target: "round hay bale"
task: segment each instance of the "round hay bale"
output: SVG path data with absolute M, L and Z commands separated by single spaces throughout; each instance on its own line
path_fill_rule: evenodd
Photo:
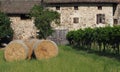
M 31 40 L 26 40 L 24 41 L 28 48 L 29 48 L 28 53 L 28 57 L 26 57 L 30 60 L 32 57 L 34 44 L 40 40 L 36 39 L 29 39 Z
M 28 54 L 28 48 L 25 44 L 24 41 L 20 40 L 17 40 L 10 42 L 6 48 L 5 49 L 4 56 L 6 61 L 14 61 L 23 60 L 27 58 Z
M 52 42 L 54 41 L 46 40 L 41 40 L 37 42 L 34 47 L 34 53 L 36 57 L 38 60 L 52 58 L 50 57 L 55 57 L 58 53 L 58 48 L 56 44 L 57 43 Z

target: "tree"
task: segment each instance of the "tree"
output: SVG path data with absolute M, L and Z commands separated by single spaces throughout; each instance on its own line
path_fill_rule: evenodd
M 13 37 L 13 31 L 10 25 L 11 23 L 10 18 L 5 15 L 4 13 L 0 12 L 0 39 L 8 36 Z
M 35 5 L 31 10 L 30 14 L 32 14 L 30 15 L 36 19 L 34 21 L 35 25 L 39 31 L 38 34 L 39 34 L 38 37 L 41 38 L 45 39 L 50 35 L 52 34 L 53 30 L 52 26 L 51 28 L 51 24 L 54 20 L 55 24 L 59 24 L 59 18 L 60 16 L 58 12 L 46 9 L 43 7 L 39 5 Z

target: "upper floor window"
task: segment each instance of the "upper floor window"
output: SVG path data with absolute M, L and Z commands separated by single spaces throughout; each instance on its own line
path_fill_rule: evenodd
M 30 16 L 29 16 L 25 14 L 21 14 L 20 16 L 21 20 L 31 19 Z
M 56 6 L 56 10 L 60 10 L 60 6 Z
M 78 10 L 78 6 L 74 6 L 74 10 Z
M 79 19 L 80 18 L 77 17 L 73 18 L 73 23 L 79 23 Z
M 105 14 L 97 14 L 97 24 L 99 24 L 100 23 L 105 24 Z
M 102 6 L 98 6 L 98 10 L 102 10 Z

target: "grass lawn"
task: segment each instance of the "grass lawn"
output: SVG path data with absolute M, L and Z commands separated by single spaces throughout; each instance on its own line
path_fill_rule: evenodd
M 103 56 L 99 56 L 94 54 L 89 54 L 83 51 L 77 51 L 73 49 L 69 46 L 59 46 L 59 55 L 57 57 L 49 59 L 50 60 L 40 60 L 40 61 L 35 59 L 29 60 L 20 61 L 16 62 L 6 62 L 4 59 L 3 55 L 3 51 L 0 51 L 0 72 L 120 72 L 120 61 L 115 60 L 117 59 L 112 58 L 108 58 Z

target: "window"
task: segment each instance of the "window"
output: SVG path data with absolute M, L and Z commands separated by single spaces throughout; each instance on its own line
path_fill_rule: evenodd
M 80 18 L 77 17 L 73 18 L 73 23 L 79 23 L 79 19 Z
M 98 6 L 98 10 L 102 10 L 102 6 Z
M 114 24 L 117 25 L 118 24 L 118 20 L 116 19 L 114 19 Z
M 97 24 L 99 24 L 100 23 L 105 24 L 105 14 L 97 14 Z
M 28 15 L 22 14 L 20 16 L 21 20 L 31 19 Z
M 60 10 L 60 6 L 56 6 L 56 10 Z
M 74 6 L 74 10 L 78 10 L 78 6 Z

